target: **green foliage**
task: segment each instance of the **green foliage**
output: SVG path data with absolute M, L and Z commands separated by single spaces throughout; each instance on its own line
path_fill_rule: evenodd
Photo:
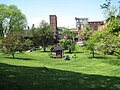
M 103 14 L 107 16 L 106 24 L 104 30 L 102 31 L 100 40 L 99 45 L 100 46 L 99 49 L 105 54 L 111 54 L 111 55 L 115 53 L 118 57 L 120 53 L 119 54 L 120 38 L 120 14 L 119 16 L 120 11 L 118 7 L 117 9 L 114 5 L 111 5 L 111 0 L 106 0 L 106 3 L 105 3 L 101 6 L 104 11 L 106 12 Z
M 52 45 L 54 42 L 54 34 L 52 29 L 49 24 L 48 26 L 48 22 L 47 24 L 44 20 L 42 20 L 39 26 L 40 27 L 36 27 L 38 28 L 32 30 L 33 40 L 34 45 L 37 46 L 42 46 L 44 49 L 45 52 L 47 50 L 45 49 L 48 45 Z
M 9 32 L 16 31 L 20 31 L 24 29 L 26 27 L 27 23 L 25 15 L 17 8 L 18 7 L 14 5 L 10 5 L 8 6 L 4 4 L 0 4 L 0 36 L 3 37 L 5 33 L 6 34 Z
M 94 59 L 95 50 L 95 46 L 96 40 L 92 37 L 86 42 L 87 48 L 88 50 L 92 51 L 93 57 Z
M 110 32 L 116 35 L 119 35 L 120 29 L 120 17 L 118 15 L 117 17 L 113 16 L 115 17 L 111 17 L 109 20 L 105 29 Z
M 14 59 L 14 55 L 17 51 L 22 52 L 23 50 L 25 40 L 24 39 L 21 33 L 19 32 L 12 32 L 5 37 L 4 38 L 2 41 L 2 52 L 6 54 L 11 54 L 13 57 Z
M 103 10 L 104 17 L 107 19 L 109 19 L 111 17 L 116 15 L 116 7 L 112 5 L 113 6 L 109 6 Z
M 120 43 L 120 38 L 117 34 L 117 36 L 110 32 L 108 28 L 104 28 L 106 29 L 101 32 L 102 31 L 98 31 L 94 32 L 92 36 L 88 39 L 86 43 L 87 47 L 87 49 L 91 50 L 93 55 L 94 58 L 95 49 L 96 50 L 103 52 L 105 55 L 113 55 L 116 51 L 118 47 L 119 49 Z
M 69 50 L 69 54 L 70 53 L 75 50 L 75 45 L 76 43 L 74 41 L 74 37 L 76 37 L 76 33 L 73 31 L 69 29 L 65 29 L 67 30 L 64 30 L 62 34 L 65 36 L 66 36 L 66 38 L 61 40 L 60 39 L 60 44 L 67 50 Z
M 119 10 L 120 8 L 119 8 L 119 5 L 118 6 L 114 3 L 115 5 L 112 4 L 111 0 L 106 0 L 106 2 L 103 5 L 100 5 L 103 10 L 103 12 L 106 19 L 110 19 L 112 16 L 115 16 L 118 15 L 119 16 L 120 13 L 120 10 Z M 119 1 L 118 1 L 119 4 Z M 115 6 L 116 5 L 116 6 Z
M 76 36 L 76 33 L 70 29 L 65 29 L 62 34 L 65 36 L 67 37 L 65 38 L 72 39 Z
M 25 51 L 31 49 L 33 45 L 33 43 L 31 39 L 26 39 L 24 43 L 24 49 Z
M 62 47 L 64 47 L 64 49 L 67 49 L 66 45 L 64 44 L 66 40 L 67 39 L 61 39 L 59 42 Z
M 120 47 L 117 48 L 115 48 L 115 52 L 113 53 L 118 57 L 116 58 L 120 59 Z M 120 46 L 120 44 L 118 45 Z
M 87 49 L 91 51 L 92 51 L 93 57 L 94 59 L 95 50 L 97 49 L 99 40 L 100 39 L 100 35 L 99 31 L 94 31 L 91 37 L 88 37 L 90 38 L 86 41 Z
M 100 40 L 101 44 L 101 49 L 104 53 L 105 54 L 114 54 L 115 51 L 116 53 L 116 48 L 118 48 L 120 44 L 120 35 L 119 37 L 120 33 L 120 20 L 119 16 L 112 16 L 108 21 L 103 31 L 102 30 L 101 38 L 101 42 Z
M 100 43 L 99 41 L 100 50 L 105 54 L 113 54 L 114 53 L 116 48 L 118 48 L 120 44 L 120 40 L 118 36 L 114 35 L 108 31 L 103 31 L 102 35 L 101 33 Z
M 69 54 L 70 53 L 75 50 L 75 45 L 76 43 L 71 39 L 63 39 L 59 41 L 61 42 L 60 43 L 64 48 L 65 50 L 69 50 Z
M 79 36 L 82 38 L 83 42 L 84 40 L 87 41 L 90 37 L 91 36 L 92 36 L 93 31 L 87 30 L 83 30 L 80 34 L 79 32 Z
M 70 53 L 75 50 L 75 42 L 69 39 L 68 39 L 65 44 L 66 44 L 69 51 L 69 53 Z
M 8 20 L 9 24 L 9 29 L 10 33 L 12 31 L 19 31 L 23 30 L 26 26 L 27 25 L 26 21 L 26 17 L 25 16 L 17 7 L 18 6 L 13 5 L 9 5 L 11 6 L 8 6 L 8 11 L 9 19 L 8 17 L 9 21 Z

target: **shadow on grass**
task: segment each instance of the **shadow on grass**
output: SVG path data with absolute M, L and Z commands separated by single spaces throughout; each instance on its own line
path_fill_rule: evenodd
M 22 58 L 14 57 L 16 58 L 10 57 L 5 57 L 3 58 L 13 59 L 24 60 L 33 60 L 35 59 L 27 58 Z
M 45 51 L 41 50 L 40 50 L 40 52 L 52 52 L 48 50 Z
M 101 56 L 97 56 L 93 57 L 91 56 L 87 58 L 91 59 L 93 58 L 100 59 L 107 59 L 108 57 Z
M 70 52 L 72 53 L 68 52 L 64 52 L 67 54 L 79 53 L 85 53 L 83 52 Z
M 54 69 L 43 67 L 32 67 L 16 66 L 5 64 L 0 63 L 0 89 L 3 90 L 120 90 L 120 77 L 105 76 L 99 75 L 92 75 L 79 73 L 68 71 Z

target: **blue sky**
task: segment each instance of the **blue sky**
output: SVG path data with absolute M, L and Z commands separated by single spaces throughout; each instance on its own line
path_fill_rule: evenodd
M 58 22 L 58 26 L 71 27 L 75 28 L 75 17 L 84 18 L 89 18 L 89 21 L 97 21 L 104 20 L 103 14 L 101 9 L 100 6 L 102 4 L 106 1 L 104 0 L 0 0 L 0 3 L 9 5 L 12 4 L 16 5 L 26 16 L 28 21 L 28 25 L 31 27 L 32 24 L 35 24 L 35 26 L 39 26 L 37 25 L 41 22 L 40 21 L 44 19 L 45 21 L 49 23 L 49 15 L 57 15 Z M 113 3 L 116 4 L 118 0 L 113 0 Z

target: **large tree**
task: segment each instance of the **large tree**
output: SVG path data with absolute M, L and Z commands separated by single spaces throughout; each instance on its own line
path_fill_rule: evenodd
M 6 14 L 7 8 L 8 7 L 4 4 L 0 4 L 0 37 L 3 37 L 4 35 L 3 30 L 4 32 L 5 27 L 6 28 L 3 24 L 5 22 L 5 18 L 7 18 L 7 12 Z
M 32 30 L 33 38 L 33 42 L 35 46 L 41 46 L 45 49 L 43 50 L 46 51 L 46 47 L 49 45 L 53 44 L 54 42 L 54 34 L 52 29 L 49 24 L 48 26 L 48 22 L 47 24 L 43 19 L 40 24 L 36 29 L 34 27 Z
M 75 37 L 76 37 L 77 33 L 71 29 L 66 29 L 61 33 L 68 39 L 73 39 L 73 42 Z
M 93 33 L 85 43 L 86 43 L 86 46 L 88 50 L 90 50 L 93 56 L 94 59 L 95 55 L 95 52 L 97 49 L 99 45 L 99 43 L 97 43 L 101 40 L 99 40 L 101 36 L 100 34 L 102 34 L 98 31 L 94 31 Z
M 65 39 L 60 40 L 60 44 L 67 50 L 70 52 L 68 53 L 70 53 L 75 50 L 75 46 L 76 42 L 75 43 L 74 39 L 76 36 L 76 32 L 73 31 L 69 29 L 65 29 L 67 30 L 64 30 L 62 34 L 65 36 Z
M 20 52 L 24 50 L 24 46 L 25 40 L 23 36 L 20 32 L 13 32 L 9 33 L 6 37 L 3 38 L 2 43 L 2 47 L 1 45 L 2 50 L 1 50 L 3 53 L 12 55 L 14 59 L 15 52 L 16 53 L 18 50 Z
M 101 35 L 100 38 L 99 47 L 100 45 L 100 50 L 105 54 L 114 54 L 116 52 L 117 48 L 120 48 L 120 37 L 115 35 L 112 33 L 106 30 L 104 30 Z
M 109 20 L 111 17 L 116 16 L 120 16 L 120 5 L 116 6 L 118 5 L 113 5 L 112 0 L 105 0 L 106 2 L 102 4 L 104 5 L 100 5 L 102 10 L 103 10 L 104 15 L 107 20 Z M 118 0 L 114 1 L 120 3 L 120 1 Z M 115 3 L 114 2 L 114 4 L 115 4 Z
M 101 6 L 104 12 L 105 12 L 104 14 L 106 17 L 106 21 L 105 26 L 101 34 L 96 37 L 100 37 L 99 40 L 99 42 L 97 42 L 99 46 L 99 49 L 105 54 L 113 54 L 115 53 L 120 54 L 119 50 L 120 46 L 120 8 L 118 8 L 113 5 L 112 6 L 111 0 L 106 0 L 106 2 L 102 5 Z
M 61 40 L 60 42 L 63 47 L 67 50 L 68 50 L 69 53 L 73 53 L 71 52 L 75 50 L 75 48 L 76 42 L 71 39 L 67 38 L 69 39 L 62 40 L 64 41 Z
M 114 34 L 119 35 L 120 29 L 120 6 L 117 7 L 117 6 L 112 5 L 111 1 L 113 0 L 107 0 L 105 1 L 107 2 L 102 5 L 101 6 L 104 12 L 104 14 L 106 17 L 106 25 L 105 29 L 109 31 Z
M 14 5 L 10 5 L 8 6 L 4 4 L 0 4 L 0 35 L 2 38 L 4 34 L 14 31 L 20 31 L 24 29 L 26 27 L 27 23 L 25 15 L 21 12 L 21 10 L 17 8 L 18 7 Z

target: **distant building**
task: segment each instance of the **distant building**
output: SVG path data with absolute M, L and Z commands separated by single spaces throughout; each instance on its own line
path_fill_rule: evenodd
M 81 30 L 85 30 L 84 29 L 88 23 L 88 18 L 79 18 L 75 17 L 76 24 L 76 28 L 79 33 Z
M 79 18 L 75 17 L 76 24 L 76 28 L 78 32 L 83 31 L 81 30 L 85 30 L 87 25 L 89 26 L 89 30 L 98 30 L 99 27 L 103 25 L 104 25 L 103 21 L 88 21 L 88 18 Z
M 79 18 L 75 17 L 76 25 L 76 33 L 78 33 L 78 34 L 82 32 L 82 31 L 87 29 L 90 30 L 102 30 L 104 28 L 104 24 L 103 21 L 88 21 L 88 18 Z M 78 35 L 78 37 L 74 39 L 76 40 L 74 41 L 79 41 L 77 42 L 82 41 L 82 37 Z
M 54 34 L 57 34 L 57 16 L 55 15 L 49 15 L 50 25 L 52 26 Z
M 103 25 L 104 25 L 103 21 L 90 21 L 89 23 L 88 21 L 89 29 L 92 30 L 98 30 L 100 26 L 101 27 Z

